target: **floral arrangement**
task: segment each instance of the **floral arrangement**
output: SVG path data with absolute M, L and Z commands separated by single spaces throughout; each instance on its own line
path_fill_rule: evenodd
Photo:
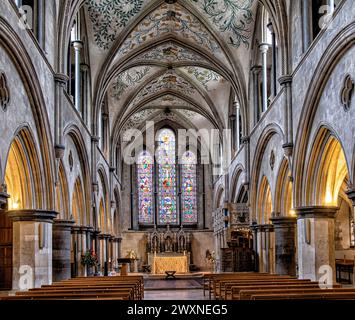
M 209 263 L 210 261 L 211 265 L 213 262 L 214 264 L 216 260 L 215 251 L 210 252 L 208 249 L 206 252 L 206 257 Z
M 128 257 L 131 259 L 136 259 L 137 257 L 137 255 L 134 250 L 132 250 L 132 249 L 128 251 Z
M 82 254 L 81 260 L 81 264 L 87 266 L 91 267 L 93 266 L 97 266 L 98 264 L 98 259 L 96 253 L 92 250 L 88 250 L 83 256 Z

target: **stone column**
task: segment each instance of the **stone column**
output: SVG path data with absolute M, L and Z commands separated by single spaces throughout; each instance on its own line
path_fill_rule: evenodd
M 274 274 L 275 272 L 275 262 L 274 243 L 274 230 L 273 225 L 266 225 L 264 226 L 265 234 L 265 239 L 266 257 L 267 269 L 266 269 L 268 273 Z
M 274 227 L 275 239 L 275 260 L 276 274 L 285 275 L 296 276 L 296 246 L 295 242 L 296 222 L 297 222 L 296 218 L 288 217 L 278 217 L 271 219 Z
M 268 108 L 268 89 L 267 91 L 268 83 L 268 77 L 267 70 L 268 72 L 267 61 L 267 55 L 269 48 L 269 44 L 265 43 L 260 44 L 260 49 L 262 57 L 262 111 L 265 112 Z
M 73 275 L 75 277 L 79 275 L 80 261 L 80 243 L 79 239 L 80 227 L 78 226 L 73 226 L 71 230 L 72 240 L 73 259 L 74 264 Z
M 259 272 L 259 259 L 258 242 L 258 234 L 257 227 L 256 223 L 253 223 L 250 228 L 252 230 L 253 236 L 253 248 L 255 256 L 255 272 Z
M 239 102 L 234 102 L 234 106 L 236 114 L 235 124 L 236 124 L 235 140 L 235 144 L 236 150 L 237 152 L 240 148 L 240 130 L 241 126 L 240 121 L 240 106 Z
M 75 222 L 72 220 L 63 220 L 55 219 L 53 226 L 53 237 L 52 241 L 53 253 L 52 259 L 53 267 L 53 282 L 65 280 L 71 278 L 71 229 Z
M 296 208 L 297 218 L 298 252 L 299 278 L 304 279 L 311 279 L 315 281 L 319 279 L 325 272 L 325 268 L 327 268 L 331 274 L 328 273 L 328 280 L 332 276 L 335 283 L 335 239 L 334 241 L 335 227 L 334 219 L 336 213 L 339 208 L 335 207 L 321 206 L 310 206 L 308 207 L 304 207 Z
M 83 43 L 79 40 L 75 40 L 74 42 L 73 40 L 73 44 L 75 55 L 75 106 L 78 111 L 81 112 L 81 50 L 83 46 Z
M 122 238 L 118 237 L 120 238 L 117 238 L 117 258 L 121 258 L 122 256 L 121 250 L 121 246 Z
M 251 71 L 253 75 L 253 87 L 254 111 L 254 122 L 255 124 L 259 121 L 260 117 L 260 92 L 259 85 L 260 81 L 259 79 L 262 68 L 259 66 L 256 66 L 252 67 Z
M 87 238 L 86 240 L 87 227 L 82 226 L 80 229 L 78 236 L 78 238 L 80 245 L 80 250 L 78 253 L 78 271 L 79 276 L 87 276 L 87 270 L 86 266 L 82 265 L 81 261 L 82 255 L 84 255 L 87 251 Z
M 302 0 L 302 22 L 303 42 L 303 52 L 307 51 L 311 43 L 311 39 L 310 22 L 310 1 L 308 0 Z
M 265 242 L 265 235 L 261 225 L 257 225 L 256 227 L 257 237 L 257 242 L 256 247 L 257 245 L 258 259 L 258 264 L 259 272 L 264 273 L 262 272 L 266 272 L 265 269 L 264 257 L 265 253 L 264 250 Z
M 12 219 L 13 223 L 13 290 L 26 290 L 30 288 L 40 287 L 44 285 L 52 284 L 52 229 L 53 219 L 57 216 L 57 212 L 44 210 L 29 209 L 23 210 L 7 211 L 8 216 Z
M 97 230 L 94 230 L 92 234 L 93 238 L 93 250 L 94 250 L 96 254 L 98 259 L 98 263 L 101 263 L 101 257 L 100 244 L 99 235 L 101 232 Z M 99 268 L 97 266 L 94 271 L 95 273 L 99 272 Z
M 276 37 L 274 28 L 272 22 L 270 22 L 267 26 L 269 29 L 271 33 L 272 37 L 272 73 L 271 71 L 272 77 L 272 93 L 273 97 L 276 97 L 277 93 L 277 60 L 276 49 L 277 51 L 276 42 Z

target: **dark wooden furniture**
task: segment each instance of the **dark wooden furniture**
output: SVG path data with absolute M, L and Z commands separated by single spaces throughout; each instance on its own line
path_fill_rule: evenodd
M 222 254 L 221 258 L 222 262 L 222 272 L 243 272 L 254 271 L 255 267 L 255 258 L 254 251 L 248 248 L 236 247 L 226 248 L 222 249 Z
M 122 264 L 121 271 L 121 276 L 127 276 L 128 270 L 128 264 L 130 264 L 132 260 L 133 259 L 125 258 L 120 258 L 118 259 L 117 260 L 118 264 Z
M 336 281 L 340 283 L 344 283 L 352 284 L 352 278 L 354 266 L 354 261 L 350 260 L 336 260 Z M 345 273 L 347 275 L 345 279 L 341 275 Z
M 175 275 L 176 273 L 176 271 L 165 271 L 166 275 L 165 279 L 167 280 L 172 279 L 176 279 Z

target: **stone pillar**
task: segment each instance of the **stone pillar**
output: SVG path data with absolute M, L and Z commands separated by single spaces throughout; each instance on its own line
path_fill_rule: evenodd
M 271 219 L 274 227 L 275 239 L 275 273 L 281 275 L 285 275 L 296 276 L 296 246 L 295 242 L 296 222 L 297 222 L 296 218 L 288 217 L 278 217 Z
M 81 112 L 81 50 L 83 46 L 83 43 L 79 40 L 75 40 L 74 42 L 73 40 L 73 45 L 75 53 L 75 106 L 78 111 Z
M 258 255 L 258 268 L 260 273 L 267 272 L 265 271 L 264 254 L 264 245 L 265 239 L 263 230 L 261 225 L 257 225 L 256 227 L 257 237 L 257 244 L 256 244 Z
M 272 73 L 271 71 L 272 79 L 272 93 L 273 97 L 276 97 L 277 93 L 277 60 L 276 49 L 277 51 L 276 44 L 276 37 L 274 28 L 272 22 L 270 22 L 267 26 L 269 29 L 271 33 L 272 37 Z
M 117 256 L 118 260 L 120 258 L 122 258 L 122 254 L 121 249 L 122 238 L 118 237 L 120 238 L 117 238 Z
M 71 220 L 63 220 L 55 219 L 53 226 L 53 237 L 52 241 L 53 253 L 52 259 L 53 267 L 53 282 L 65 280 L 71 278 L 71 229 L 75 222 Z
M 255 124 L 259 121 L 260 117 L 260 92 L 259 85 L 260 81 L 259 79 L 262 68 L 259 66 L 256 66 L 252 67 L 251 71 L 253 75 L 253 87 L 254 111 L 254 122 Z
M 86 240 L 87 227 L 83 227 L 83 225 L 80 229 L 78 236 L 78 237 L 80 244 L 80 251 L 78 254 L 78 270 L 79 276 L 87 276 L 87 270 L 86 266 L 82 265 L 81 260 L 82 255 L 84 255 L 87 251 L 87 238 Z
M 13 223 L 13 290 L 26 290 L 30 288 L 40 287 L 44 285 L 52 284 L 52 229 L 53 219 L 57 216 L 57 212 L 44 210 L 29 209 L 23 210 L 7 211 L 8 216 L 12 219 Z
M 259 272 L 259 259 L 258 242 L 258 234 L 257 227 L 256 223 L 252 223 L 254 224 L 249 228 L 252 230 L 253 236 L 253 248 L 255 256 L 255 272 Z
M 240 148 L 240 130 L 241 126 L 240 121 L 240 105 L 238 101 L 234 102 L 234 106 L 236 114 L 236 118 L 235 121 L 236 125 L 235 132 L 235 144 L 236 150 L 237 152 Z
M 302 0 L 302 22 L 303 42 L 303 52 L 307 51 L 311 43 L 311 34 L 310 27 L 311 23 L 310 10 L 310 1 L 308 0 Z
M 99 237 L 100 231 L 96 230 L 95 229 L 92 233 L 93 241 L 93 249 L 96 254 L 98 259 L 98 263 L 101 263 L 101 259 L 100 242 Z M 94 271 L 96 273 L 100 272 L 99 271 L 99 269 L 97 266 Z
M 269 48 L 269 44 L 265 43 L 260 44 L 260 49 L 262 57 L 262 111 L 265 112 L 268 108 L 268 89 L 267 91 L 268 83 L 268 75 L 267 70 L 268 72 L 267 61 L 267 55 Z
M 80 250 L 81 250 L 80 246 L 79 235 L 80 231 L 80 227 L 76 226 L 73 226 L 71 230 L 72 240 L 72 241 L 73 261 L 74 265 L 72 272 L 73 277 L 75 277 L 79 275 L 79 270 L 81 262 L 80 261 Z
M 311 279 L 315 281 L 319 279 L 324 273 L 324 269 L 330 267 L 332 273 L 329 277 L 333 276 L 333 280 L 335 283 L 335 239 L 334 241 L 335 227 L 334 219 L 336 213 L 339 208 L 335 207 L 321 206 L 311 206 L 305 207 L 296 208 L 297 218 L 298 252 L 299 278 L 304 279 Z
M 274 274 L 275 272 L 275 251 L 274 246 L 275 240 L 274 233 L 274 229 L 273 225 L 266 225 L 264 226 L 265 234 L 265 242 L 266 254 L 266 258 L 265 260 L 267 264 L 267 268 L 266 269 L 268 273 Z

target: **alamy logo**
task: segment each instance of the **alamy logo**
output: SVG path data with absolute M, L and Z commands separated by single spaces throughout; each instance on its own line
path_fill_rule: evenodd
M 19 286 L 20 290 L 27 290 L 33 287 L 33 271 L 31 266 L 27 265 L 22 265 L 19 269 L 19 274 L 21 274 L 19 281 Z
M 24 6 L 19 7 L 19 12 L 21 16 L 21 17 L 18 24 L 21 29 L 24 30 L 29 29 L 33 29 L 33 10 L 31 6 L 26 5 Z
M 321 275 L 318 281 L 319 283 L 319 287 L 322 289 L 332 289 L 333 287 L 333 270 L 331 266 L 327 265 L 323 265 L 319 268 L 318 273 L 320 275 Z

